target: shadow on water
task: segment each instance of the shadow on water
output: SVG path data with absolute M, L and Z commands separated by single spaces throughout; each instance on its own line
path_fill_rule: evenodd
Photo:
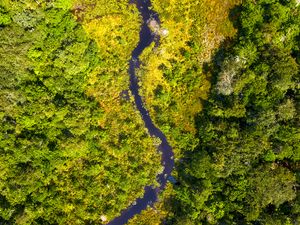
M 130 2 L 136 5 L 143 19 L 143 21 L 139 35 L 140 37 L 137 47 L 133 50 L 131 58 L 129 62 L 130 89 L 134 97 L 135 104 L 143 119 L 146 128 L 151 136 L 157 137 L 161 140 L 161 144 L 158 147 L 158 151 L 162 153 L 161 162 L 164 167 L 163 172 L 156 177 L 160 185 L 159 187 L 147 186 L 144 189 L 144 195 L 142 198 L 138 198 L 133 205 L 122 211 L 120 216 L 109 222 L 108 225 L 122 225 L 127 223 L 129 219 L 138 214 L 148 206 L 152 206 L 158 200 L 158 195 L 165 187 L 171 176 L 171 173 L 174 167 L 174 155 L 172 149 L 167 140 L 166 137 L 160 129 L 155 126 L 148 112 L 144 107 L 141 96 L 139 94 L 139 89 L 138 80 L 136 76 L 136 69 L 138 69 L 141 63 L 139 57 L 146 47 L 148 47 L 153 41 L 157 47 L 159 44 L 159 36 L 151 31 L 148 25 L 149 20 L 154 20 L 160 25 L 160 21 L 157 13 L 150 9 L 151 5 L 150 0 L 136 0 Z

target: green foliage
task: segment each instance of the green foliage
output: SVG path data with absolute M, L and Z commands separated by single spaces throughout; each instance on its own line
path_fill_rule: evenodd
M 209 98 L 205 105 L 204 109 L 197 118 L 199 145 L 193 152 L 186 153 L 178 174 L 181 185 L 176 188 L 176 204 L 178 208 L 174 208 L 175 216 L 169 218 L 170 224 L 180 224 L 182 220 L 191 220 L 196 224 L 298 224 L 294 221 L 299 220 L 298 199 L 299 194 L 295 188 L 300 181 L 295 179 L 299 171 L 299 149 L 300 145 L 299 126 L 299 64 L 296 57 L 299 53 L 298 42 L 300 34 L 299 7 L 296 7 L 295 2 L 271 1 L 249 1 L 243 2 L 239 9 L 240 16 L 237 21 L 239 30 L 236 39 L 217 55 L 214 70 L 214 80 Z M 181 209 L 185 213 L 178 213 Z
M 295 185 L 295 176 L 288 169 L 281 167 L 273 168 L 266 164 L 257 168 L 252 172 L 249 175 L 248 181 L 249 185 L 248 195 L 244 197 L 249 209 L 245 212 L 247 220 L 254 220 L 258 218 L 260 213 L 262 209 L 269 205 L 273 205 L 278 207 L 285 202 L 293 200 L 296 196 L 293 186 Z
M 137 38 L 138 16 L 121 7 L 116 11 L 123 17 L 122 23 L 126 23 L 126 14 L 132 14 L 127 21 L 131 23 L 128 29 L 119 29 L 119 35 L 127 40 L 126 50 L 112 54 L 96 44 L 102 40 L 93 40 L 94 36 L 87 33 L 86 24 L 79 24 L 71 13 L 70 8 L 74 2 L 70 1 L 6 1 L 0 12 L 0 59 L 0 124 L 0 224 L 102 224 L 101 214 L 109 220 L 116 216 L 142 194 L 144 185 L 155 184 L 156 175 L 160 169 L 160 157 L 157 153 L 153 141 L 144 128 L 144 124 L 131 103 L 121 98 L 121 93 L 128 89 L 127 62 Z M 125 1 L 112 1 L 112 6 L 125 5 Z M 100 21 L 98 25 L 107 29 L 110 25 Z M 108 48 L 115 48 L 112 42 Z M 123 45 L 117 45 L 120 50 Z
M 157 204 L 157 209 L 149 209 L 131 221 L 132 224 L 158 224 L 167 217 L 166 223 L 174 225 L 189 224 L 296 224 L 300 222 L 300 200 L 298 188 L 300 180 L 299 90 L 300 38 L 300 11 L 296 1 L 266 0 L 245 0 L 237 9 L 236 22 L 238 33 L 233 39 L 235 32 L 227 17 L 229 8 L 239 1 L 184 1 L 153 0 L 153 8 L 160 13 L 162 24 L 158 30 L 162 35 L 160 47 L 150 46 L 141 57 L 143 64 L 139 73 L 143 88 L 141 93 L 154 121 L 166 133 L 178 155 L 184 155 L 176 169 L 178 184 L 174 185 Z M 144 128 L 143 122 L 133 106 L 132 98 L 129 102 L 123 98 L 129 85 L 128 60 L 134 47 L 137 43 L 140 21 L 136 8 L 127 1 L 105 0 L 57 0 L 45 1 L 25 0 L 19 1 L 1 0 L 0 8 L 0 224 L 104 224 L 103 218 L 112 219 L 142 194 L 144 185 L 155 184 L 156 175 L 160 169 L 160 156 L 155 152 L 159 140 L 151 139 Z M 215 59 L 213 67 L 201 68 L 210 57 L 209 51 L 216 48 L 226 36 L 232 37 L 231 43 L 226 42 Z M 207 96 L 210 76 L 212 84 L 210 96 Z
M 10 24 L 11 22 L 11 18 L 8 12 L 0 5 L 0 27 L 2 26 L 6 26 Z

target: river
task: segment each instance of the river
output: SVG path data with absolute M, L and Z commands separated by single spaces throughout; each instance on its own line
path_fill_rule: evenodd
M 157 180 L 160 185 L 157 188 L 152 185 L 144 187 L 144 194 L 142 198 L 138 198 L 132 205 L 122 211 L 120 216 L 117 217 L 108 223 L 108 225 L 122 225 L 127 223 L 129 219 L 138 214 L 148 206 L 152 206 L 158 199 L 158 194 L 163 190 L 164 190 L 168 180 L 174 167 L 174 155 L 172 148 L 168 142 L 166 137 L 162 131 L 157 127 L 154 124 L 147 110 L 144 106 L 142 99 L 139 93 L 138 79 L 136 75 L 136 71 L 141 64 L 139 57 L 146 47 L 147 48 L 153 41 L 158 47 L 160 39 L 159 35 L 152 32 L 151 31 L 147 23 L 151 20 L 159 24 L 160 22 L 158 14 L 150 8 L 151 4 L 151 0 L 135 0 L 134 3 L 138 9 L 141 15 L 143 20 L 140 31 L 139 37 L 139 42 L 137 46 L 133 51 L 129 63 L 130 90 L 134 98 L 135 105 L 142 117 L 146 128 L 151 136 L 159 138 L 161 142 L 157 149 L 161 154 L 161 163 L 163 166 L 163 172 L 157 175 Z

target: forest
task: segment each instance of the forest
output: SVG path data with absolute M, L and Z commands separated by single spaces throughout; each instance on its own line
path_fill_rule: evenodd
M 300 0 L 151 0 L 153 10 L 159 15 L 160 21 L 156 33 L 160 35 L 158 47 L 154 43 L 142 52 L 140 59 L 142 63 L 137 71 L 142 99 L 154 123 L 166 136 L 175 153 L 175 166 L 170 181 L 156 203 L 131 219 L 127 225 L 207 225 L 211 224 L 230 225 L 296 225 L 300 223 L 300 6 Z M 144 194 L 144 187 L 148 185 L 160 186 L 156 177 L 162 170 L 161 155 L 157 150 L 158 140 L 150 135 L 140 114 L 136 108 L 130 88 L 128 69 L 131 55 L 138 43 L 142 18 L 133 0 L 0 0 L 0 225 L 56 225 L 107 224 Z
M 203 109 L 196 117 L 197 136 L 199 140 L 199 144 L 194 150 L 185 152 L 182 162 L 178 167 L 178 179 L 181 184 L 174 188 L 174 196 L 170 201 L 173 214 L 167 221 L 171 224 L 298 224 L 300 220 L 300 198 L 299 194 L 300 164 L 299 108 L 300 18 L 300 11 L 295 2 L 261 0 L 261 1 L 246 1 L 232 10 L 232 16 L 238 16 L 234 21 L 237 32 L 235 37 L 224 44 L 216 53 L 213 60 L 206 68 L 211 75 L 211 87 L 208 99 L 203 104 Z
M 90 11 L 81 25 L 70 9 L 71 3 L 64 1 L 50 1 L 42 3 L 27 1 L 1 1 L 0 56 L 1 97 L 0 112 L 1 123 L 0 148 L 0 224 L 101 224 L 101 214 L 110 220 L 139 196 L 143 194 L 143 188 L 146 184 L 155 182 L 155 176 L 160 169 L 160 158 L 156 151 L 153 141 L 146 132 L 140 116 L 134 109 L 131 102 L 125 101 L 128 82 L 126 69 L 128 56 L 136 43 L 139 21 L 137 13 L 130 13 L 135 8 L 126 2 L 112 1 L 110 7 L 118 17 L 106 15 L 107 11 Z M 94 31 L 94 27 L 108 22 L 112 27 L 104 27 L 99 34 Z M 111 28 L 115 30 L 112 38 L 108 32 Z M 112 44 L 117 52 L 112 54 Z M 82 3 L 78 2 L 76 7 L 80 8 Z M 101 16 L 101 20 L 95 18 Z

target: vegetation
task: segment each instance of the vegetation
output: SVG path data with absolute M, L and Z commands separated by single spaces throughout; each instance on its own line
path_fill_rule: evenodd
M 71 1 L 54 1 L 42 2 L 26 0 L 22 1 L 1 1 L 0 28 L 1 55 L 0 70 L 1 87 L 0 110 L 1 129 L 0 136 L 0 224 L 78 224 L 91 223 L 102 224 L 101 215 L 108 220 L 115 217 L 138 197 L 142 195 L 144 185 L 155 183 L 155 175 L 160 169 L 160 157 L 157 153 L 153 141 L 148 135 L 141 119 L 130 101 L 126 101 L 126 91 L 128 87 L 127 62 L 131 52 L 137 42 L 139 21 L 137 12 L 132 13 L 133 6 L 129 6 L 126 1 L 110 1 L 112 12 L 100 10 L 101 2 L 91 11 L 87 2 L 75 3 Z M 119 17 L 112 17 L 114 12 Z M 108 22 L 112 27 L 105 26 Z
M 210 87 L 209 74 L 203 72 L 203 64 L 209 60 L 212 51 L 217 48 L 222 40 L 226 37 L 234 35 L 235 31 L 228 18 L 229 10 L 240 1 L 207 1 L 193 1 L 189 0 L 177 1 L 165 1 L 152 0 L 153 8 L 159 13 L 162 24 L 160 28 L 161 38 L 159 47 L 154 49 L 152 45 L 142 56 L 143 66 L 140 71 L 141 89 L 141 93 L 153 119 L 157 125 L 161 128 L 171 142 L 178 159 L 184 151 L 192 150 L 198 145 L 198 139 L 196 136 L 195 117 L 202 109 L 202 105 L 201 100 L 205 100 Z
M 299 198 L 299 162 L 300 158 L 299 121 L 299 72 L 300 10 L 293 1 L 260 0 L 254 1 L 243 1 L 241 6 L 234 11 L 240 15 L 235 22 L 238 28 L 238 32 L 233 42 L 219 51 L 211 68 L 213 75 L 210 95 L 204 106 L 204 110 L 197 117 L 199 145 L 193 152 L 186 152 L 185 156 L 178 172 L 179 186 L 176 186 L 173 198 L 173 207 L 174 216 L 169 216 L 169 224 L 296 224 L 300 223 Z
M 300 223 L 300 197 L 299 193 L 300 173 L 299 93 L 300 73 L 300 0 L 200 0 L 152 0 L 153 9 L 160 14 L 161 24 L 155 31 L 161 35 L 160 46 L 149 46 L 141 56 L 142 65 L 138 72 L 143 100 L 155 124 L 165 133 L 175 152 L 176 158 L 176 167 L 173 174 L 177 182 L 169 183 L 156 204 L 128 221 L 130 225 L 156 225 L 164 223 L 172 225 L 225 224 L 292 225 Z M 149 136 L 140 115 L 135 108 L 129 88 L 128 62 L 138 41 L 141 18 L 136 7 L 127 0 L 51 0 L 47 1 L 27 0 L 0 0 L 0 225 L 104 224 L 117 216 L 137 198 L 143 195 L 144 185 L 157 184 L 156 176 L 161 170 L 160 156 L 156 150 L 157 140 Z

